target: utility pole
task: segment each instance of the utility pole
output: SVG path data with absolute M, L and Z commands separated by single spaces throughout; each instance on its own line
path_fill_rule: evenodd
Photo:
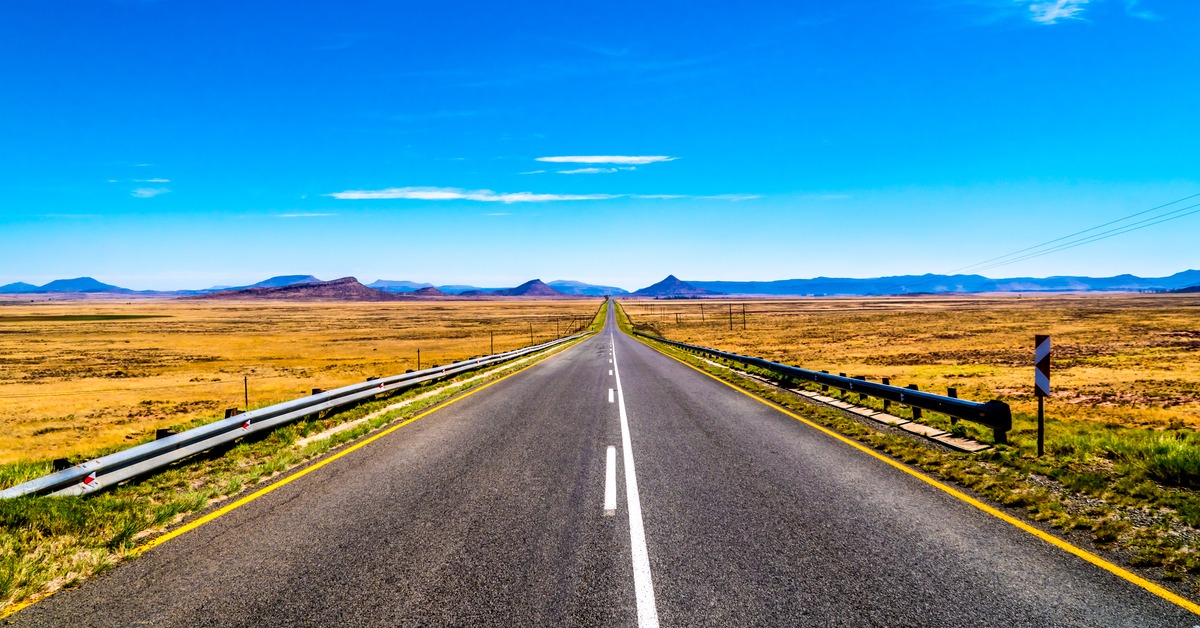
M 246 411 L 249 411 L 248 392 L 248 376 L 244 376 L 244 395 L 245 405 Z
M 420 350 L 418 347 L 417 352 L 417 371 L 421 370 L 421 365 Z
M 556 328 L 556 332 L 555 336 L 556 338 L 561 337 L 559 323 L 559 319 L 555 318 Z
M 742 307 L 742 329 L 745 330 L 746 328 L 746 314 L 745 305 L 743 302 Z
M 700 305 L 700 310 L 702 321 L 703 322 L 705 321 L 704 308 L 704 306 L 702 302 Z
M 489 330 L 490 344 L 490 355 L 495 355 L 494 344 L 494 330 Z
M 533 331 L 531 322 L 529 322 L 530 346 L 531 344 L 531 347 L 534 343 Z
M 733 330 L 732 305 L 730 302 L 728 305 L 728 310 L 729 330 L 731 331 Z

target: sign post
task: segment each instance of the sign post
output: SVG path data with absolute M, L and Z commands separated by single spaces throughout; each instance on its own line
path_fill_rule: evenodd
M 1037 443 L 1038 457 L 1042 456 L 1044 452 L 1044 398 L 1050 395 L 1050 365 L 1051 339 L 1049 335 L 1035 335 L 1035 392 L 1038 402 L 1038 426 Z

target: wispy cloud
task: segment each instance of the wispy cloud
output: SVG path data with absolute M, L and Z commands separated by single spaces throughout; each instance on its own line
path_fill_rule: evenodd
M 462 200 L 482 202 L 523 203 L 625 199 L 659 200 L 688 199 L 742 201 L 761 198 L 761 195 L 747 194 L 693 195 L 671 194 L 541 194 L 529 192 L 500 193 L 489 190 L 469 190 L 458 188 L 420 187 L 402 187 L 377 190 L 349 190 L 325 195 L 342 200 L 379 200 L 394 199 L 434 201 L 447 201 Z
M 329 217 L 338 216 L 338 213 L 286 213 L 284 214 L 279 214 L 275 217 L 288 219 L 295 218 L 306 218 Z
M 576 174 L 605 174 L 618 172 L 618 168 L 611 168 L 589 167 L 587 168 L 582 168 L 566 170 L 561 170 L 557 171 L 557 174 L 575 175 Z
M 378 190 L 351 190 L 329 194 L 333 198 L 344 200 L 399 199 L 434 201 L 464 200 L 484 202 L 518 203 L 537 202 L 600 200 L 615 198 L 618 195 L 602 194 L 537 194 L 529 192 L 499 193 L 489 190 L 468 190 L 457 188 L 418 187 L 403 187 Z
M 1131 16 L 1140 19 L 1154 21 L 1161 20 L 1162 17 L 1150 10 L 1139 7 L 1139 0 L 1127 0 L 1125 5 L 1126 13 Z
M 523 175 L 528 175 L 543 174 L 547 172 L 546 170 L 534 170 L 532 171 L 520 172 L 516 174 Z
M 133 181 L 136 183 L 169 183 L 171 180 L 164 178 L 152 178 L 150 179 L 134 179 Z
M 1043 24 L 1054 24 L 1063 19 L 1080 19 L 1082 11 L 1091 0 L 1019 0 L 1028 6 L 1030 17 L 1033 21 Z
M 561 163 L 602 164 L 642 165 L 676 160 L 678 157 L 662 156 L 551 156 L 535 158 L 538 162 Z
M 151 198 L 171 192 L 166 188 L 154 188 L 144 187 L 142 188 L 138 188 L 131 191 L 131 195 L 136 198 Z

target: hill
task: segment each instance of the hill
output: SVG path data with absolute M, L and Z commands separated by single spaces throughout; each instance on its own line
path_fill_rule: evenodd
M 38 291 L 46 293 L 73 292 L 91 293 L 104 292 L 132 292 L 124 288 L 104 283 L 90 277 L 80 277 L 72 279 L 63 279 L 52 281 L 40 287 Z
M 230 290 L 184 298 L 195 299 L 244 300 L 336 301 L 387 301 L 408 300 L 412 297 L 398 295 L 370 288 L 361 284 L 353 276 L 329 281 L 307 282 L 275 287 L 249 288 Z
M 680 280 L 673 275 L 668 275 L 664 280 L 631 293 L 631 296 L 638 297 L 663 298 L 683 298 L 718 295 L 723 293 L 693 285 Z
M 432 285 L 428 285 L 426 286 L 407 293 L 407 294 L 414 297 L 443 297 L 448 295 Z
M 560 293 L 571 295 L 598 296 L 627 295 L 629 291 L 616 287 L 588 284 L 583 282 L 567 280 L 554 280 L 546 284 Z
M 556 296 L 560 297 L 565 295 L 547 285 L 539 279 L 535 279 L 524 283 L 514 288 L 494 291 L 486 294 L 497 296 L 547 296 L 551 297 Z
M 18 294 L 39 292 L 40 288 L 35 285 L 22 282 L 15 282 L 0 287 L 0 294 Z
M 1144 278 L 1128 274 L 1100 278 L 1081 276 L 1054 276 L 1042 278 L 1022 277 L 992 279 L 979 275 L 942 275 L 934 274 L 891 276 L 875 278 L 838 278 L 818 277 L 810 279 L 792 279 L 773 281 L 689 281 L 693 286 L 734 294 L 775 295 L 832 295 L 861 296 L 930 293 L 1027 292 L 1061 292 L 1173 290 L 1200 283 L 1200 271 L 1188 270 L 1163 278 Z
M 311 275 L 286 275 L 272 277 L 266 280 L 247 286 L 240 287 L 243 289 L 260 288 L 283 287 L 307 283 L 319 283 L 322 281 Z
M 416 291 L 424 288 L 433 287 L 433 284 L 416 282 L 401 280 L 385 280 L 381 279 L 366 285 L 367 287 L 390 292 L 403 293 Z

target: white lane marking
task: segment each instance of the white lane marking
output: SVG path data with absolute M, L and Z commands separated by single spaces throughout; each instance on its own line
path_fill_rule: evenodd
M 611 387 L 609 390 L 608 388 L 608 402 L 613 404 L 614 400 L 614 391 Z
M 632 561 L 638 616 L 638 624 L 640 628 L 655 628 L 659 625 L 655 601 L 652 578 L 646 545 L 630 434 L 618 365 L 614 362 L 614 369 L 616 376 L 616 389 L 622 436 L 623 456 L 629 517 Z
M 616 451 L 615 446 L 608 446 L 606 457 L 605 489 L 604 498 L 604 516 L 611 516 L 615 514 L 616 504 Z
M 610 368 L 607 375 L 612 376 L 613 374 L 613 372 Z

